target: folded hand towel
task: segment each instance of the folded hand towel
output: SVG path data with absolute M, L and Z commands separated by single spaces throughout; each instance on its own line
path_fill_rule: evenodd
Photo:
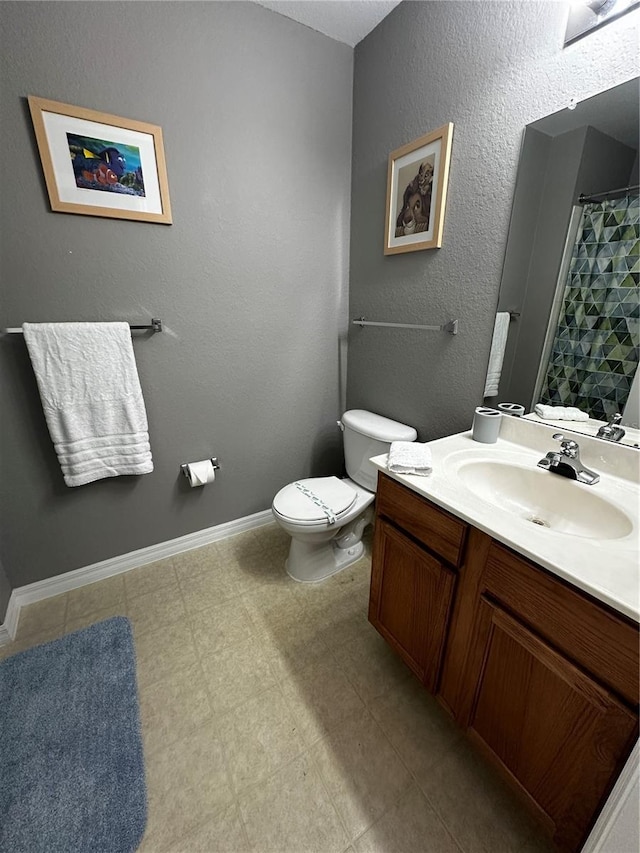
M 503 363 L 509 328 L 510 316 L 510 312 L 498 312 L 496 315 L 488 366 L 484 394 L 484 398 L 498 395 L 498 389 Z
M 23 330 L 39 389 L 46 421 L 68 486 L 79 486 L 99 479 L 126 474 L 141 474 L 153 471 L 146 414 L 132 346 L 130 328 L 127 323 L 68 323 L 38 324 L 24 323 Z
M 563 420 L 585 422 L 589 420 L 589 415 L 575 407 L 570 407 L 556 406 L 541 404 L 536 404 L 534 408 L 535 414 L 546 420 Z
M 427 476 L 432 472 L 432 456 L 430 447 L 426 444 L 406 441 L 391 442 L 388 458 L 388 469 L 394 473 L 413 474 Z

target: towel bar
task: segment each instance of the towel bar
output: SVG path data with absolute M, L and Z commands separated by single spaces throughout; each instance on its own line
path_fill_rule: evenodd
M 163 332 L 163 327 L 162 320 L 158 318 L 152 318 L 151 323 L 146 325 L 129 324 L 132 331 L 133 330 L 150 330 L 154 332 Z M 2 332 L 6 334 L 22 334 L 23 331 L 21 327 L 11 327 L 2 329 Z
M 361 317 L 352 321 L 353 324 L 361 326 L 376 326 L 414 329 L 438 331 L 445 331 L 455 336 L 458 332 L 458 319 L 453 319 L 442 325 L 422 325 L 399 323 L 386 322 L 366 321 L 364 317 Z

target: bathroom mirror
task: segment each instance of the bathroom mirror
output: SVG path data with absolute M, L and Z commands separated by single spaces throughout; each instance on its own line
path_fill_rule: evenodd
M 636 371 L 640 333 L 639 274 L 638 173 L 640 78 L 636 78 L 526 126 L 517 176 L 497 311 L 512 312 L 498 396 L 485 399 L 492 407 L 505 400 L 521 403 L 530 412 L 538 401 L 559 406 L 576 406 L 589 414 L 590 422 L 563 421 L 562 429 L 592 434 L 616 412 L 621 412 L 628 434 L 623 443 L 637 444 L 640 413 L 640 371 Z

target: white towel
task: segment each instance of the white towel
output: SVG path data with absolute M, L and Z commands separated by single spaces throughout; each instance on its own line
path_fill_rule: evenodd
M 67 486 L 79 486 L 99 479 L 127 474 L 143 474 L 153 471 L 146 413 L 134 356 L 129 325 L 125 323 L 63 323 L 41 324 L 24 323 L 23 332 L 36 377 L 46 420 Z
M 498 395 L 498 389 L 503 363 L 509 328 L 510 316 L 510 312 L 497 312 L 495 320 L 491 348 L 484 392 L 484 398 Z
M 388 469 L 394 473 L 413 474 L 427 476 L 432 472 L 432 455 L 430 447 L 426 444 L 406 441 L 396 441 L 391 443 L 388 458 Z
M 566 407 L 541 404 L 536 404 L 534 408 L 535 414 L 541 418 L 547 420 L 561 420 L 585 422 L 589 420 L 589 415 L 575 407 Z

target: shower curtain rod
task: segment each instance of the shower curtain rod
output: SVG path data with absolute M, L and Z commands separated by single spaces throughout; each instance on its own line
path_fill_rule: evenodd
M 640 189 L 640 185 L 633 185 L 624 187 L 600 193 L 588 194 L 581 193 L 578 199 L 578 203 L 582 204 L 599 200 L 610 196 L 623 195 L 630 191 Z

